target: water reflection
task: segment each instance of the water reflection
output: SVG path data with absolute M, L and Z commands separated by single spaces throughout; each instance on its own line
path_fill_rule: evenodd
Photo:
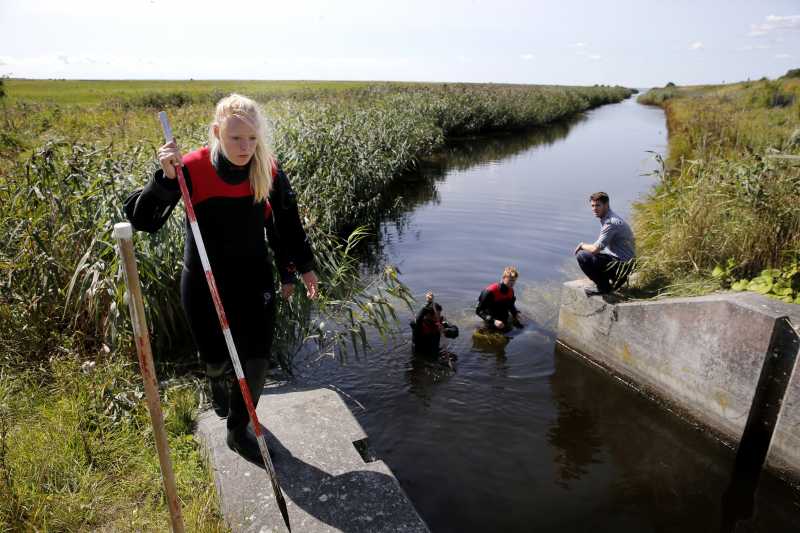
M 567 137 L 571 129 L 587 119 L 583 113 L 570 118 L 515 134 L 499 134 L 483 137 L 457 139 L 452 141 L 441 150 L 421 161 L 415 169 L 406 173 L 389 187 L 384 197 L 392 200 L 379 208 L 380 216 L 371 223 L 379 230 L 363 251 L 363 263 L 367 271 L 377 272 L 384 261 L 384 248 L 387 236 L 391 233 L 402 236 L 408 227 L 411 215 L 419 206 L 431 204 L 437 205 L 441 202 L 438 186 L 451 171 L 468 169 L 476 166 L 497 163 L 528 151 L 538 146 L 548 146 Z
M 408 391 L 423 400 L 427 406 L 431 399 L 433 390 L 436 385 L 446 382 L 456 371 L 457 363 L 447 360 L 412 354 L 407 363 L 407 368 L 405 372 L 405 379 Z
M 558 413 L 547 432 L 548 443 L 553 447 L 558 485 L 572 491 L 586 486 L 605 487 L 618 508 L 624 509 L 640 521 L 638 530 L 659 531 L 719 531 L 784 531 L 798 509 L 785 505 L 794 498 L 790 489 L 773 480 L 770 487 L 771 497 L 759 497 L 754 494 L 759 472 L 740 470 L 729 485 L 729 474 L 735 462 L 732 451 L 720 445 L 653 402 L 644 400 L 638 394 L 564 349 L 556 347 L 555 371 L 550 380 Z M 590 513 L 600 516 L 608 510 L 601 506 L 590 505 Z M 721 505 L 718 497 L 725 494 Z

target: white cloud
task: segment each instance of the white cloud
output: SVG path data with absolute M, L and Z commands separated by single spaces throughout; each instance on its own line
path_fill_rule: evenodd
M 575 48 L 582 48 L 586 47 L 586 43 L 582 42 L 577 42 L 570 45 L 568 46 Z
M 533 54 L 528 53 L 520 55 L 520 58 L 526 61 L 529 61 L 535 58 L 535 57 Z
M 775 57 L 779 59 L 785 59 L 793 57 L 789 54 L 785 53 L 780 53 L 775 55 Z
M 704 47 L 704 43 L 700 41 L 695 41 L 690 44 L 689 49 L 692 50 L 696 50 L 703 49 Z
M 592 54 L 587 55 L 587 56 L 589 59 L 596 60 L 602 59 L 602 55 Z
M 800 30 L 800 15 L 780 16 L 774 15 L 770 15 L 765 18 L 765 22 L 758 24 L 751 24 L 750 32 L 747 35 L 752 37 L 763 36 L 778 30 Z

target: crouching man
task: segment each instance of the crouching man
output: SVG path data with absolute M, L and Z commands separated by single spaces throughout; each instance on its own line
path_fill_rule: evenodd
M 610 209 L 609 196 L 604 192 L 598 192 L 590 195 L 590 205 L 595 216 L 600 219 L 601 227 L 600 235 L 594 244 L 579 243 L 574 251 L 578 264 L 587 277 L 594 282 L 596 288 L 585 288 L 587 295 L 606 294 L 621 287 L 626 281 L 632 269 L 635 256 L 635 243 L 633 233 L 629 225 L 618 215 Z

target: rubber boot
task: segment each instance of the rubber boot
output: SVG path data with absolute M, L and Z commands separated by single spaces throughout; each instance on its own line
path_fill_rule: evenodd
M 230 398 L 232 387 L 238 387 L 230 360 L 219 363 L 206 363 L 206 374 L 208 378 L 211 394 L 211 404 L 215 412 L 219 417 L 224 418 L 228 416 L 230 403 Z
M 256 464 L 262 465 L 263 461 L 255 433 L 249 421 L 249 416 L 237 383 L 237 393 L 231 396 L 230 414 L 228 418 L 228 431 L 226 441 L 229 448 L 247 460 Z M 269 368 L 269 359 L 265 358 L 246 360 L 244 370 L 254 407 L 256 407 L 264 387 Z M 272 452 L 270 457 L 274 458 Z

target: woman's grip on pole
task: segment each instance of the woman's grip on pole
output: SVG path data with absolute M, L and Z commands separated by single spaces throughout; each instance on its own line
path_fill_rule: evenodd
M 178 165 L 183 166 L 182 158 L 174 138 L 159 148 L 158 155 L 159 163 L 166 177 L 170 179 L 175 179 L 177 175 L 176 168 Z

